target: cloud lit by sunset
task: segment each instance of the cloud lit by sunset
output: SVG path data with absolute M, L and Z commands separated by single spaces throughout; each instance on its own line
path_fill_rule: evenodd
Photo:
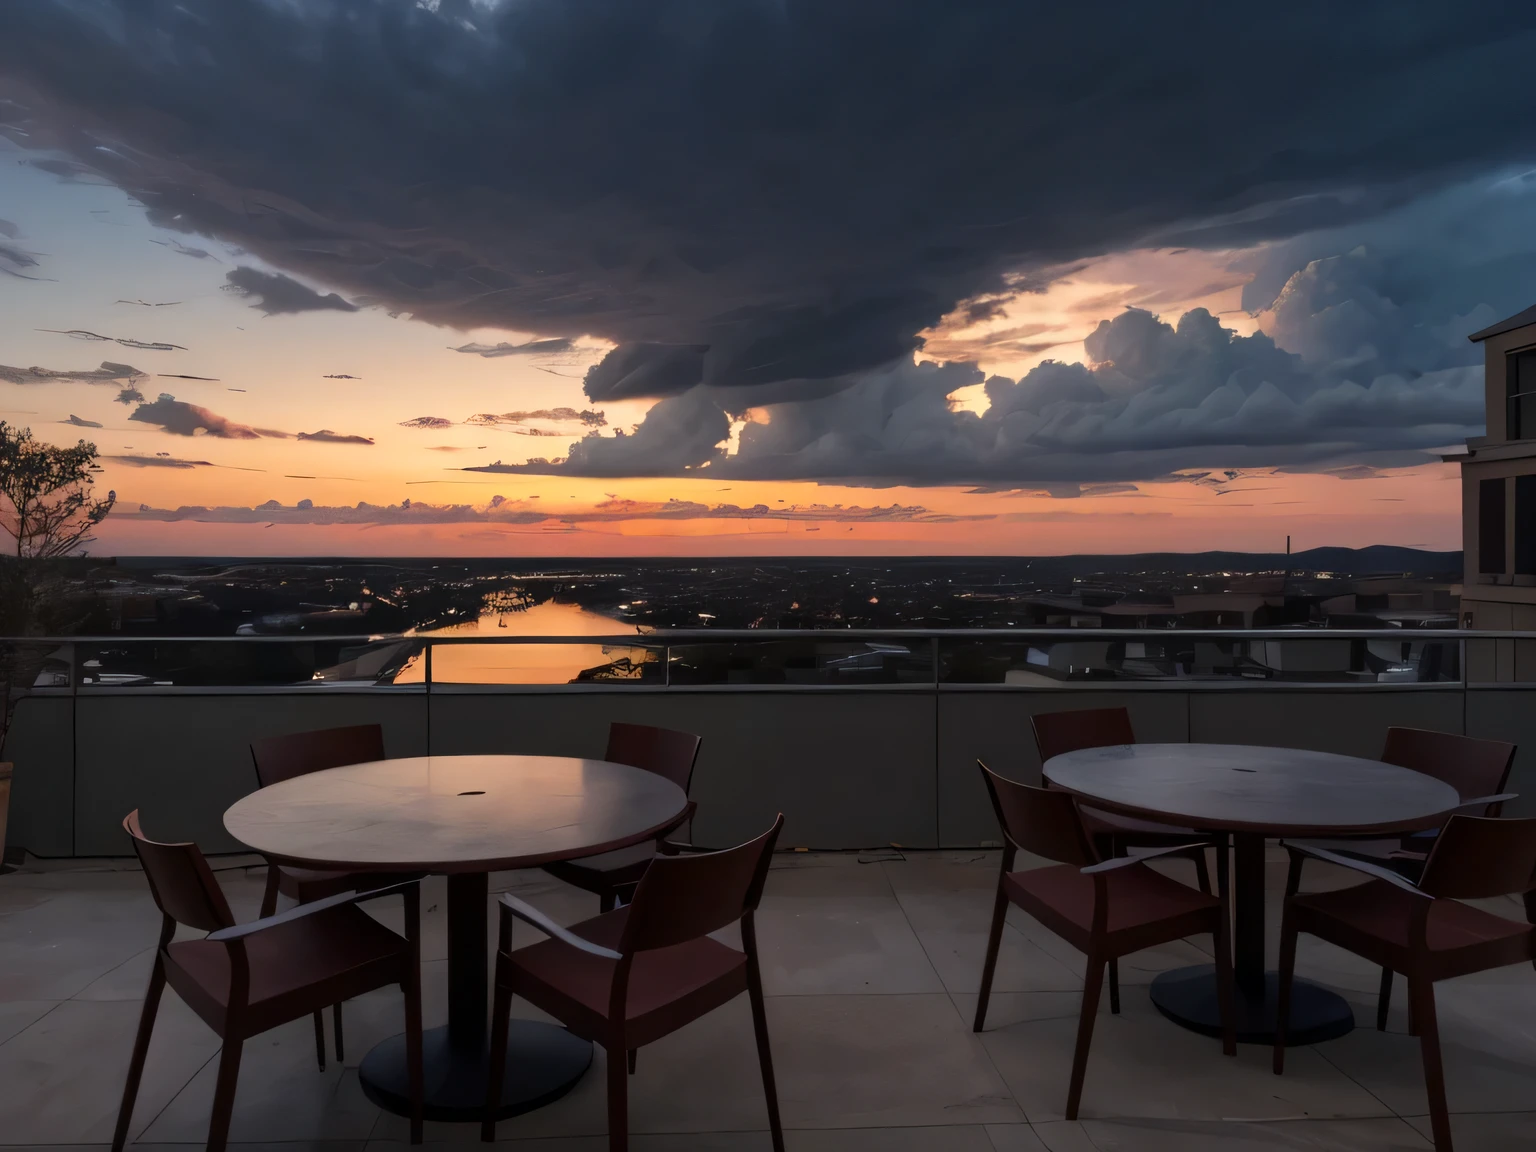
M 1536 187 L 1503 140 L 1473 139 L 1455 116 L 1414 127 L 1415 166 L 1360 156 L 1390 157 L 1402 126 L 1363 107 L 1348 134 L 1306 112 L 1314 161 L 1290 172 L 1281 144 L 1302 128 L 1302 109 L 1244 121 L 1223 93 L 1167 87 L 1115 129 L 1050 114 L 1055 62 L 999 89 L 985 62 L 1001 32 L 978 33 L 954 92 L 971 112 L 966 141 L 986 172 L 924 176 L 953 143 L 923 116 L 878 116 L 839 74 L 822 77 L 841 119 L 808 109 L 791 146 L 771 116 L 721 78 L 718 125 L 696 101 L 630 76 L 631 99 L 599 124 L 581 117 L 578 77 L 520 72 L 505 63 L 517 43 L 597 47 L 619 31 L 532 6 L 485 3 L 456 25 L 445 6 L 380 4 L 373 18 L 462 69 L 415 76 L 433 99 L 371 84 L 366 101 L 315 100 L 301 140 L 228 92 L 281 69 L 299 99 L 329 83 L 316 46 L 336 32 L 326 11 L 238 4 L 268 31 L 224 74 L 225 8 L 157 29 L 166 54 L 150 67 L 126 46 L 155 19 L 127 6 L 30 5 L 0 19 L 0 98 L 0 418 L 54 442 L 92 439 L 120 504 L 98 533 L 97 551 L 128 554 L 1030 554 L 1385 543 L 1456 549 L 1460 496 L 1438 452 L 1482 431 L 1482 380 L 1469 332 L 1535 300 Z M 813 14 L 753 10 L 693 41 L 658 21 L 625 56 L 683 76 L 728 60 L 784 100 L 804 82 L 752 70 L 765 44 L 791 60 L 797 20 L 836 40 Z M 1170 53 L 1197 53 L 1202 85 L 1237 79 L 1220 57 L 1172 41 L 1119 63 L 1143 71 Z M 1113 145 L 1135 155 L 1137 180 L 1118 182 L 1071 160 Z M 20 47 L 44 37 L 79 45 L 73 68 Z M 452 125 L 417 121 L 427 104 L 457 109 Z M 723 151 L 710 142 L 724 129 L 759 146 Z M 615 158 L 648 150 L 666 158 L 630 171 Z M 859 167 L 845 153 L 850 122 L 865 151 Z M 494 114 L 467 93 L 498 84 Z M 1184 138 L 1226 140 L 1216 155 Z

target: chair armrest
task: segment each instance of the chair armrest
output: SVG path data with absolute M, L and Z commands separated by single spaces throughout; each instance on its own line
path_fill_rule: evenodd
M 1304 842 L 1281 841 L 1282 846 L 1294 854 L 1333 864 L 1390 883 L 1403 890 L 1428 900 L 1435 899 L 1405 877 L 1390 868 L 1338 854 Z
M 507 893 L 503 893 L 500 899 L 504 917 L 508 914 L 524 921 L 547 935 L 583 952 L 611 960 L 623 959 L 621 953 L 586 940 L 560 925 L 532 906 Z
M 1513 800 L 1518 799 L 1519 793 L 1508 792 L 1475 798 L 1460 803 L 1454 811 L 1461 811 L 1471 808 L 1480 808 Z
M 1166 855 L 1210 847 L 1209 842 L 1201 841 L 1187 844 L 1170 846 L 1143 852 L 1133 856 L 1117 857 L 1092 865 L 1081 868 L 1080 872 L 1085 875 L 1092 875 L 1104 873 Z
M 211 941 L 226 942 L 244 938 L 265 930 L 298 920 L 343 905 L 403 892 L 418 882 L 411 880 L 364 892 L 346 892 L 316 901 L 298 905 L 281 913 L 216 931 L 206 938 Z

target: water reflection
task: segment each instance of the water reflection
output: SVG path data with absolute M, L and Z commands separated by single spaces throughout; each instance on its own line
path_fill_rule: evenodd
M 644 674 L 652 670 L 660 677 L 660 665 L 647 669 L 650 654 L 644 649 L 591 644 L 458 644 L 432 646 L 432 678 L 435 683 L 480 684 L 561 684 L 578 681 L 632 681 L 651 678 Z M 550 600 L 527 608 L 502 612 L 487 610 L 475 621 L 419 633 L 423 637 L 460 636 L 504 637 L 521 635 L 542 636 L 623 635 L 635 626 L 577 605 Z M 398 674 L 394 683 L 422 683 L 425 670 L 418 661 Z

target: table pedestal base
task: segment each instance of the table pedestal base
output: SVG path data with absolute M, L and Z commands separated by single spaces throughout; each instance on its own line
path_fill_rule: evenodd
M 516 1018 L 510 1021 L 507 1061 L 498 1120 L 539 1108 L 563 1096 L 581 1079 L 592 1061 L 592 1045 L 556 1025 Z M 425 1030 L 423 1040 L 424 1090 L 424 1115 L 426 1120 L 479 1123 L 483 1117 L 489 1066 L 488 1050 L 464 1051 L 450 1046 L 446 1026 Z M 366 1055 L 359 1068 L 360 1083 L 368 1098 L 383 1109 L 405 1117 L 411 1113 L 404 1034 L 383 1040 Z
M 1222 1033 L 1213 965 L 1201 965 L 1164 972 L 1154 980 L 1149 991 L 1154 1005 L 1165 1016 L 1184 1027 L 1218 1039 Z M 1311 1045 L 1346 1035 L 1355 1027 L 1352 1009 L 1342 997 L 1309 981 L 1294 979 L 1286 1037 L 1287 1047 Z M 1262 995 L 1246 993 L 1240 987 L 1235 991 L 1236 1038 L 1239 1043 L 1274 1045 L 1277 1014 L 1278 973 L 1267 971 Z

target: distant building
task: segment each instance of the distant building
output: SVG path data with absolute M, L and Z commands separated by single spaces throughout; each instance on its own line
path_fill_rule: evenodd
M 1461 603 L 1462 625 L 1481 630 L 1536 630 L 1536 306 L 1471 335 L 1470 340 L 1483 345 L 1485 356 L 1486 436 L 1469 439 L 1465 453 L 1445 458 L 1462 464 L 1463 524 L 1465 580 Z M 1536 680 L 1536 645 L 1509 643 L 1498 652 L 1496 673 L 1486 678 L 1500 680 Z

